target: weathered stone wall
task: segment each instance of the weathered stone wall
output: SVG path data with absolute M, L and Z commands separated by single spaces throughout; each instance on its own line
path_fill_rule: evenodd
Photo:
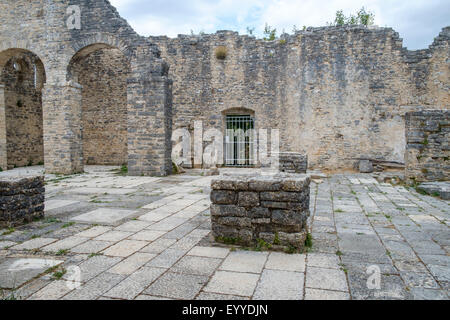
M 307 219 L 309 215 L 310 177 L 303 175 L 292 175 L 280 174 L 276 176 L 256 177 L 237 176 L 223 177 L 213 180 L 211 184 L 211 218 L 213 235 L 218 242 L 231 242 L 242 245 L 254 245 L 263 242 L 267 246 L 274 249 L 280 249 L 292 247 L 299 249 L 303 248 L 307 233 Z
M 9 169 L 16 167 L 42 163 L 44 154 L 43 147 L 43 127 L 41 86 L 38 81 L 39 77 L 37 74 L 39 70 L 35 69 L 38 58 L 29 53 L 17 55 L 14 59 L 10 59 L 5 66 L 2 74 L 3 78 L 1 82 L 5 85 L 4 92 L 5 114 L 6 123 L 7 165 Z
M 48 172 L 67 173 L 82 171 L 84 162 L 100 162 L 100 158 L 122 159 L 124 155 L 123 126 L 117 131 L 121 134 L 112 138 L 117 149 L 114 153 L 102 145 L 95 151 L 93 142 L 101 138 L 89 133 L 106 126 L 95 124 L 85 134 L 89 138 L 83 147 L 82 115 L 83 90 L 70 70 L 72 63 L 85 59 L 95 51 L 116 48 L 123 53 L 129 67 L 126 92 L 127 110 L 127 159 L 130 175 L 164 175 L 171 171 L 171 130 L 183 127 L 193 130 L 193 120 L 203 120 L 205 129 L 213 127 L 224 132 L 226 113 L 254 114 L 256 128 L 279 128 L 281 133 L 281 151 L 297 152 L 308 155 L 310 166 L 327 169 L 352 169 L 359 158 L 368 158 L 404 161 L 405 141 L 405 113 L 426 108 L 449 109 L 449 50 L 450 27 L 445 28 L 427 50 L 409 51 L 404 48 L 398 34 L 389 28 L 355 26 L 311 28 L 291 36 L 283 35 L 282 40 L 267 42 L 228 31 L 220 31 L 212 35 L 146 38 L 139 36 L 106 0 L 62 0 L 48 1 L 6 0 L 0 3 L 0 73 L 11 58 L 25 52 L 32 52 L 38 56 L 46 75 L 46 82 L 42 92 L 45 165 Z M 7 161 L 5 101 L 5 90 L 0 82 L 0 166 L 4 167 Z M 81 15 L 80 28 L 69 28 L 74 5 L 80 8 Z M 216 58 L 216 48 L 223 45 L 227 51 L 225 59 Z M 97 95 L 87 105 L 109 104 Z M 111 127 L 107 124 L 105 134 L 110 138 Z M 91 99 L 85 93 L 84 102 Z M 169 62 L 170 67 L 162 60 L 161 56 Z M 116 102 L 118 96 L 109 99 Z
M 126 101 L 127 109 L 127 138 L 128 150 L 127 159 L 130 175 L 164 175 L 171 171 L 171 144 L 166 142 L 171 133 L 171 119 L 167 119 L 171 114 L 171 83 L 167 76 L 168 67 L 161 58 L 159 49 L 147 39 L 138 35 L 118 13 L 116 9 L 106 0 L 56 0 L 52 1 L 6 0 L 0 3 L 0 73 L 8 60 L 24 52 L 31 52 L 39 57 L 46 75 L 46 82 L 42 90 L 45 172 L 69 174 L 83 171 L 84 157 L 82 122 L 82 88 L 70 70 L 73 62 L 84 58 L 96 51 L 107 48 L 117 48 L 126 57 L 130 71 L 127 80 Z M 3 167 L 6 161 L 5 116 L 0 114 L 0 163 Z M 80 8 L 80 26 L 76 26 L 77 13 L 73 6 Z M 0 99 L 0 112 L 5 109 L 4 99 Z M 0 98 L 4 93 L 0 82 Z M 118 152 L 123 158 L 123 147 Z M 123 129 L 120 136 L 123 141 Z
M 82 85 L 82 115 L 83 137 L 83 156 L 85 164 L 110 165 L 119 165 L 126 164 L 128 155 L 127 144 L 127 78 L 129 74 L 129 62 L 119 49 L 101 49 L 74 63 L 74 71 L 78 76 L 78 83 Z
M 405 177 L 414 181 L 446 181 L 450 180 L 450 110 L 426 110 L 419 112 L 406 113 L 406 138 L 407 144 L 405 158 L 406 162 Z
M 173 129 L 188 128 L 193 130 L 193 120 L 203 120 L 205 128 L 214 127 L 224 132 L 224 112 L 230 109 L 254 111 L 256 128 L 278 128 L 281 132 L 281 150 L 308 154 L 310 166 L 331 169 L 342 169 L 353 168 L 356 162 L 355 158 L 370 158 L 404 162 L 405 140 L 404 114 L 409 111 L 421 110 L 423 105 L 439 109 L 449 109 L 449 48 L 450 28 L 446 27 L 428 50 L 410 51 L 402 47 L 402 41 L 392 28 L 349 26 L 338 27 L 309 28 L 292 36 L 284 35 L 282 40 L 267 42 L 228 31 L 220 31 L 212 35 L 189 36 L 181 35 L 177 38 L 151 37 L 151 41 L 158 44 L 164 57 L 171 66 L 169 74 L 174 81 L 173 98 Z M 214 53 L 219 45 L 227 48 L 226 59 L 218 59 Z
M 44 217 L 44 202 L 45 198 L 44 177 L 42 176 L 30 176 L 28 177 L 0 177 L 0 228 L 12 227 L 33 221 L 33 219 Z

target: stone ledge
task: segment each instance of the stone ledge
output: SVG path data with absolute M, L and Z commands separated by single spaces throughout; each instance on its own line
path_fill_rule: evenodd
M 264 192 L 262 191 L 303 191 L 305 187 L 309 187 L 310 181 L 310 176 L 303 174 L 297 174 L 277 173 L 279 174 L 264 176 L 239 176 L 235 175 L 229 176 L 222 176 L 211 181 L 211 189 L 216 190 L 250 191 Z
M 445 181 L 447 182 L 429 182 L 418 185 L 417 190 L 424 192 L 430 195 L 437 196 L 445 200 L 450 200 L 450 181 Z

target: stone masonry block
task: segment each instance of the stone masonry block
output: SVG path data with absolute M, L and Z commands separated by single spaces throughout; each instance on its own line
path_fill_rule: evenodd
M 239 207 L 235 205 L 224 205 L 212 204 L 210 208 L 211 216 L 219 216 L 226 217 L 224 216 L 233 217 L 243 217 L 247 216 L 247 212 L 245 208 Z
M 242 207 L 257 207 L 260 205 L 259 198 L 259 194 L 256 192 L 239 192 L 238 199 L 238 205 Z
M 237 200 L 237 193 L 233 191 L 221 190 L 213 190 L 211 193 L 210 198 L 212 203 L 217 204 L 235 204 Z
M 260 196 L 262 201 L 273 201 L 292 202 L 301 202 L 305 200 L 306 196 L 307 195 L 303 192 L 288 192 L 281 191 L 277 192 L 262 192 Z
M 303 213 L 302 211 L 286 210 L 273 210 L 272 213 L 272 222 L 276 224 L 283 225 L 291 226 L 292 225 L 303 225 L 303 223 L 306 219 L 306 217 Z
M 271 217 L 271 213 L 269 209 L 268 208 L 258 207 L 254 207 L 249 210 L 249 214 L 253 219 L 264 218 L 269 218 Z
M 222 225 L 229 226 L 234 226 L 240 229 L 243 228 L 251 228 L 252 224 L 252 220 L 250 218 L 244 217 L 220 217 L 218 218 L 217 218 L 216 222 Z

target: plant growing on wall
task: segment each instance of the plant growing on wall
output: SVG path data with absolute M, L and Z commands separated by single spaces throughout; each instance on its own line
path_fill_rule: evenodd
M 277 28 L 273 28 L 266 23 L 265 26 L 264 33 L 265 37 L 263 39 L 266 41 L 272 41 L 276 39 Z
M 225 60 L 227 56 L 227 48 L 224 46 L 220 46 L 216 48 L 215 54 L 217 59 L 220 60 Z
M 343 12 L 343 10 L 338 10 L 336 13 L 336 15 L 334 23 L 337 26 L 345 25 L 346 23 L 346 18 Z
M 374 18 L 375 18 L 374 14 L 370 12 L 366 12 L 365 8 L 363 6 L 358 12 L 357 16 L 360 23 L 361 24 L 366 26 L 373 25 L 374 23 Z
M 330 22 L 326 24 L 332 26 L 355 25 L 364 25 L 366 26 L 373 25 L 375 16 L 372 12 L 368 11 L 363 7 L 356 13 L 356 15 L 351 14 L 347 17 L 343 12 L 343 10 L 337 10 L 334 22 Z

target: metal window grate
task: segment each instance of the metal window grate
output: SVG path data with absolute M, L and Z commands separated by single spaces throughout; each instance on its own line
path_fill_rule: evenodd
M 255 158 L 254 154 L 255 150 L 254 133 L 254 118 L 249 115 L 230 115 L 226 117 L 225 151 L 225 166 L 251 166 L 255 165 Z

